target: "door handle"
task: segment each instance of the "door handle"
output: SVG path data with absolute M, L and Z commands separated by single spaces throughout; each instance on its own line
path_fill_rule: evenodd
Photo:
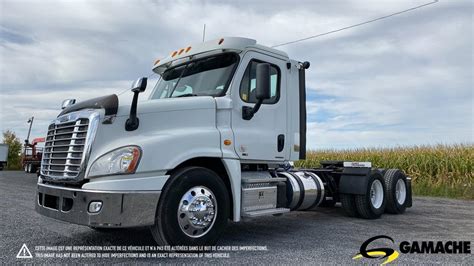
M 277 141 L 277 146 L 278 146 L 277 148 L 278 152 L 281 152 L 284 148 L 285 137 L 284 134 L 280 134 L 279 136 L 278 134 Z

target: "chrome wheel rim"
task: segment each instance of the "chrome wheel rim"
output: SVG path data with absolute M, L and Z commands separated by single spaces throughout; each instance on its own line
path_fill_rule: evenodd
M 383 202 L 384 194 L 383 188 L 382 184 L 380 180 L 377 179 L 372 182 L 372 183 L 370 191 L 370 199 L 373 207 L 377 209 L 380 208 Z
M 396 184 L 395 191 L 396 198 L 397 202 L 401 205 L 403 205 L 406 199 L 406 185 L 403 179 L 399 179 Z
M 188 190 L 182 197 L 179 203 L 177 213 L 178 223 L 183 233 L 190 237 L 196 238 L 201 237 L 208 233 L 212 227 L 217 217 L 217 204 L 216 199 L 211 190 L 203 186 L 197 186 Z

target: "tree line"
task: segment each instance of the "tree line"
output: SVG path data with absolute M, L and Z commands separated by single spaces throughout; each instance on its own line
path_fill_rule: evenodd
M 21 153 L 23 145 L 22 144 L 20 140 L 14 132 L 9 130 L 7 130 L 3 132 L 3 144 L 7 144 L 9 146 L 8 153 L 7 165 L 7 169 L 12 170 L 18 170 L 22 168 L 21 161 Z

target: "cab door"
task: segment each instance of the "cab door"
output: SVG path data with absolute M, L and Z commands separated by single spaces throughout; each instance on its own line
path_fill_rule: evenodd
M 254 51 L 247 51 L 241 60 L 240 66 L 232 82 L 231 95 L 233 103 L 232 120 L 232 129 L 234 133 L 234 146 L 237 154 L 243 160 L 274 161 L 284 161 L 289 153 L 287 142 L 287 110 L 286 102 L 287 98 L 286 91 L 286 60 Z M 253 107 L 257 101 L 255 96 L 256 78 L 256 66 L 260 63 L 270 63 L 270 71 L 271 98 L 264 101 L 257 113 L 249 121 L 242 118 L 242 109 L 244 106 Z

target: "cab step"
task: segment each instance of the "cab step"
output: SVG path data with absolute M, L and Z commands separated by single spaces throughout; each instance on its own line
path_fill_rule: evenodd
M 269 209 L 259 210 L 245 212 L 241 215 L 244 217 L 252 218 L 255 217 L 269 215 L 281 214 L 285 213 L 290 212 L 290 209 L 286 208 L 277 208 L 273 209 Z

